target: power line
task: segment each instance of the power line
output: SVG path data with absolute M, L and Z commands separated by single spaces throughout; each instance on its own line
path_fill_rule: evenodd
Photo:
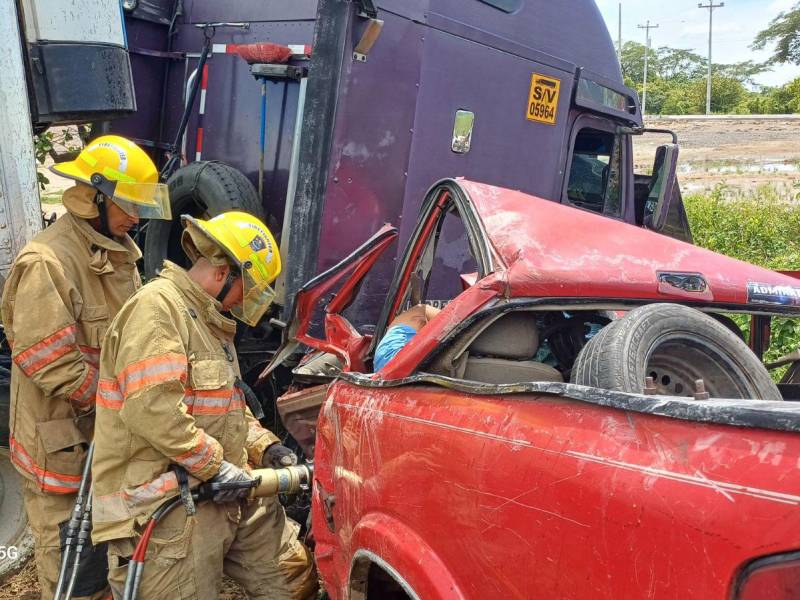
M 648 60 L 650 52 L 651 42 L 650 33 L 650 29 L 655 29 L 659 27 L 659 24 L 651 25 L 649 20 L 647 20 L 646 25 L 637 25 L 637 28 L 646 30 L 646 44 L 644 66 L 643 88 L 642 111 L 643 117 L 646 113 L 647 85 L 648 75 Z
M 708 61 L 708 76 L 707 87 L 706 110 L 707 115 L 711 114 L 712 79 L 712 43 L 713 21 L 713 9 L 725 7 L 725 3 L 714 4 L 712 0 L 707 4 L 698 3 L 698 9 L 709 9 L 709 38 Z

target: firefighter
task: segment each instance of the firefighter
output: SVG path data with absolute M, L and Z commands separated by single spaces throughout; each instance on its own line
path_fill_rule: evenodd
M 4 288 L 1 311 L 5 332 L 12 349 L 10 436 L 10 454 L 13 464 L 25 479 L 24 501 L 35 544 L 35 557 L 43 599 L 52 599 L 58 577 L 63 530 L 74 505 L 87 446 L 92 437 L 101 339 L 110 320 L 141 284 L 135 263 L 142 255 L 127 232 L 142 218 L 170 218 L 167 187 L 158 183 L 158 171 L 148 156 L 135 143 L 117 136 L 103 136 L 90 143 L 74 161 L 52 166 L 54 172 L 75 181 L 75 185 L 64 192 L 62 201 L 68 213 L 32 239 L 17 257 Z M 74 596 L 97 597 L 106 586 L 104 549 L 89 556 Z
M 246 324 L 256 325 L 274 299 L 271 285 L 282 268 L 275 240 L 263 223 L 249 214 L 233 211 L 206 221 L 183 215 L 182 247 L 194 265 L 187 271 L 166 260 L 160 276 L 146 285 L 126 303 L 109 328 L 101 356 L 93 477 L 93 541 L 108 543 L 109 581 L 116 597 L 121 597 L 129 561 L 142 532 L 142 524 L 164 501 L 203 481 L 232 481 L 250 479 L 249 466 L 287 466 L 296 462 L 296 456 L 256 420 L 245 401 L 234 346 L 235 322 L 221 313 L 229 311 Z M 150 538 L 139 595 L 142 600 L 167 598 L 178 600 L 217 598 L 224 573 L 240 582 L 251 599 L 309 598 L 316 592 L 316 574 L 308 550 L 297 540 L 297 525 L 289 521 L 276 498 L 245 501 L 240 491 L 228 491 L 194 507 L 197 513 L 179 508 L 167 515 Z

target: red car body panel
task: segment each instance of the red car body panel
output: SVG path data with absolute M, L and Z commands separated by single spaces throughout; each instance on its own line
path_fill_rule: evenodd
M 625 223 L 519 192 L 459 179 L 459 184 L 467 193 L 499 258 L 508 270 L 504 275 L 511 297 L 572 297 L 649 299 L 663 301 L 690 300 L 728 304 L 747 304 L 747 284 L 751 282 L 795 286 L 797 279 L 746 263 Z M 701 273 L 708 283 L 710 295 L 669 293 L 659 289 L 658 272 L 680 272 Z
M 378 375 L 356 374 L 370 350 L 336 310 L 326 314 L 327 340 L 316 340 L 307 333 L 312 311 L 343 273 L 355 273 L 330 306 L 347 307 L 366 268 L 389 243 L 386 229 L 353 254 L 353 264 L 336 267 L 302 290 L 293 328 L 307 345 L 339 355 L 345 373 L 329 387 L 316 427 L 315 478 L 312 506 L 317 565 L 332 599 L 365 598 L 362 561 L 373 562 L 391 574 L 412 598 L 568 598 L 583 599 L 696 598 L 731 599 L 740 573 L 757 558 L 800 550 L 800 417 L 787 403 L 745 402 L 769 417 L 771 409 L 782 410 L 783 425 L 768 428 L 735 426 L 725 419 L 694 420 L 684 414 L 649 414 L 660 398 L 625 395 L 614 404 L 597 400 L 606 392 L 570 385 L 537 392 L 523 386 L 487 387 L 455 380 L 418 378 L 420 364 L 464 322 L 485 308 L 519 299 L 687 301 L 659 283 L 658 272 L 700 273 L 709 293 L 690 294 L 692 301 L 748 310 L 747 284 L 793 285 L 794 279 L 608 219 L 507 190 L 460 180 L 432 189 L 406 257 L 419 257 L 446 199 L 456 198 L 478 234 L 494 256 L 480 264 L 482 272 L 405 346 Z M 411 262 L 399 268 L 386 306 L 399 309 L 409 287 Z M 781 307 L 782 312 L 798 314 L 798 307 Z
M 319 420 L 316 452 L 317 482 L 337 498 L 333 513 L 336 531 L 315 525 L 318 565 L 333 598 L 346 598 L 351 558 L 358 549 L 368 549 L 393 564 L 420 598 L 727 598 L 737 571 L 752 557 L 800 548 L 800 440 L 796 434 L 688 422 L 609 409 L 551 396 L 478 396 L 422 386 L 367 390 L 341 381 L 333 384 Z M 314 523 L 325 523 L 319 502 L 314 502 Z M 431 581 L 431 563 L 448 574 Z

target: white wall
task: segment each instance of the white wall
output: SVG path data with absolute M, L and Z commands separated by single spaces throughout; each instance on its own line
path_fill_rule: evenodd
M 0 275 L 5 278 L 18 251 L 42 226 L 33 139 L 20 35 L 14 0 L 0 0 Z
M 119 0 L 22 0 L 24 14 L 25 34 L 28 42 L 33 43 L 37 41 L 84 42 L 108 43 L 121 46 L 125 46 L 123 18 Z

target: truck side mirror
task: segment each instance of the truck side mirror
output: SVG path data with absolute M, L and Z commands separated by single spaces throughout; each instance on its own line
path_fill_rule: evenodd
M 677 181 L 677 165 L 679 153 L 679 146 L 673 143 L 660 146 L 656 149 L 656 153 L 649 194 L 645 205 L 644 226 L 657 232 L 662 230 L 666 222 Z

